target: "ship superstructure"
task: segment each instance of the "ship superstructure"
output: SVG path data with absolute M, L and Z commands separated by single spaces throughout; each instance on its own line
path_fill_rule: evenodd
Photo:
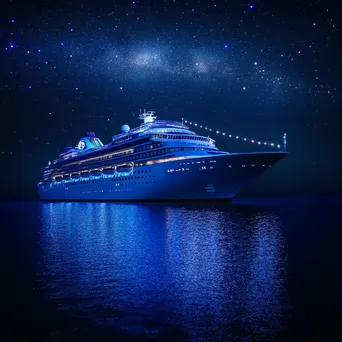
M 101 140 L 92 132 L 87 132 L 79 141 L 76 147 L 68 147 L 60 154 L 59 158 L 48 164 L 45 168 L 42 180 L 38 185 L 40 200 L 57 200 L 61 201 L 80 200 L 153 200 L 231 198 L 252 179 L 260 174 L 287 155 L 286 151 L 267 152 L 231 153 L 220 151 L 215 145 L 215 141 L 210 137 L 198 135 L 182 122 L 167 120 L 158 120 L 153 111 L 144 111 L 139 117 L 143 122 L 139 127 L 132 129 L 127 125 L 123 125 L 120 133 L 112 137 L 112 141 L 104 146 Z

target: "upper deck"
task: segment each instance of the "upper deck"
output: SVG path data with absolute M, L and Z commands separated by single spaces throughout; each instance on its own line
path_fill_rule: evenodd
M 58 159 L 51 164 L 50 168 L 62 167 L 71 163 L 80 162 L 89 159 L 105 157 L 121 150 L 130 149 L 130 153 L 134 153 L 135 147 L 154 141 L 163 142 L 162 146 L 182 146 L 186 147 L 193 146 L 204 147 L 217 150 L 215 146 L 215 141 L 208 137 L 200 136 L 190 130 L 187 126 L 180 122 L 169 120 L 155 120 L 154 112 L 150 111 L 140 114 L 139 118 L 144 121 L 141 125 L 133 129 L 126 125 L 122 126 L 122 132 L 113 136 L 111 142 L 105 145 L 97 138 L 94 133 L 87 133 L 85 137 L 81 138 L 76 147 L 68 147 L 64 152 L 60 154 Z M 137 147 L 135 151 L 140 151 Z

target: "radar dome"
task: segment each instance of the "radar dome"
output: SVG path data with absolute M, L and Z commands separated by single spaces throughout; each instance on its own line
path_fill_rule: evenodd
M 126 125 L 123 125 L 121 129 L 122 133 L 127 133 L 130 129 L 130 127 L 129 126 L 125 124 Z

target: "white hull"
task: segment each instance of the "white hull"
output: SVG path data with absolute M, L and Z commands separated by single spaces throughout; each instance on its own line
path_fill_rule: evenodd
M 288 154 L 284 152 L 262 152 L 260 153 L 242 153 L 212 156 L 206 156 L 153 164 L 134 168 L 132 174 L 119 176 L 105 175 L 98 177 L 91 177 L 87 179 L 72 180 L 65 182 L 56 182 L 49 184 L 40 183 L 38 187 L 40 199 L 47 201 L 115 201 L 144 200 L 170 200 L 203 199 L 231 199 L 251 180 L 259 175 Z

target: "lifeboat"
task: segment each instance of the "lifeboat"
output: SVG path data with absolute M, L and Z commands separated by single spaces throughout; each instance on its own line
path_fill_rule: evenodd
M 105 175 L 113 175 L 115 173 L 115 169 L 111 167 L 107 168 L 106 168 L 102 170 L 102 173 Z
M 71 176 L 72 179 L 79 179 L 80 178 L 80 174 L 78 173 L 73 173 Z
M 90 176 L 90 172 L 88 171 L 85 171 L 81 172 L 80 176 L 83 178 L 89 178 Z
M 116 171 L 116 173 L 118 176 L 123 175 L 130 175 L 133 171 L 133 164 L 125 164 L 123 165 L 117 166 Z
M 98 177 L 102 176 L 102 171 L 98 169 L 94 170 L 93 170 L 90 172 L 91 176 Z
M 63 179 L 63 177 L 61 176 L 56 176 L 55 179 L 56 182 L 61 182 Z
M 71 176 L 68 174 L 69 175 L 64 175 L 63 178 L 65 180 L 70 180 Z

